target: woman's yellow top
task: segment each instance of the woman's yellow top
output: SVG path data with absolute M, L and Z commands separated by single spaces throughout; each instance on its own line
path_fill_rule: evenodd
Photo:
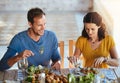
M 111 36 L 107 35 L 106 37 L 105 35 L 105 38 L 101 40 L 101 42 L 99 46 L 99 47 L 94 50 L 92 49 L 90 44 L 87 38 L 80 36 L 77 41 L 76 44 L 76 48 L 80 49 L 81 52 L 83 56 L 83 67 L 91 67 L 92 66 L 95 59 L 99 57 L 103 57 L 101 56 L 106 57 L 110 57 L 110 56 L 109 52 L 111 48 L 115 46 L 115 44 L 113 38 Z M 103 64 L 96 66 L 99 68 L 108 68 L 109 66 L 105 63 L 101 63 Z

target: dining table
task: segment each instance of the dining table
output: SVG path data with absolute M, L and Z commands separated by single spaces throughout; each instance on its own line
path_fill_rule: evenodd
M 14 69 L 10 70 L 0 71 L 0 83 L 21 83 L 21 81 L 19 80 L 22 76 L 23 78 L 22 71 L 18 69 Z M 115 72 L 117 70 L 118 71 L 118 68 L 109 68 L 107 69 L 99 69 L 99 72 L 103 73 L 104 75 L 105 73 L 105 77 L 106 76 L 108 80 L 112 80 L 112 82 L 105 82 L 108 83 L 120 83 L 119 79 L 120 79 L 120 77 L 118 77 L 116 73 L 118 72 Z M 63 68 L 62 70 L 61 68 L 59 72 L 57 71 L 54 72 L 56 73 L 60 73 L 58 74 L 66 75 L 67 77 L 67 74 L 72 73 L 74 73 L 76 69 L 77 68 Z M 120 68 L 119 69 L 120 71 Z

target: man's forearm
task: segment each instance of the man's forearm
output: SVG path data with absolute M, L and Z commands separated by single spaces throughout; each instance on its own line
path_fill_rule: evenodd
M 8 63 L 9 66 L 13 66 L 15 63 L 21 59 L 23 58 L 19 57 L 19 55 L 17 55 L 9 59 L 7 63 Z

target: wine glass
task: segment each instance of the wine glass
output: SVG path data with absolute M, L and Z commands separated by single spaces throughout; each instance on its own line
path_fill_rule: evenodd
M 20 69 L 19 73 L 20 71 L 23 76 L 19 79 L 21 80 L 24 79 L 25 75 L 25 70 L 26 70 L 28 66 L 28 62 L 27 58 L 22 58 L 24 59 L 19 60 L 17 64 L 18 64 L 18 68 Z
M 27 58 L 24 58 L 18 61 L 18 68 L 22 70 L 24 70 L 28 67 L 28 63 Z
M 81 60 L 78 58 L 74 56 L 70 57 L 67 57 L 70 62 L 72 63 L 75 68 L 81 68 Z
M 77 68 L 80 68 L 81 64 L 81 59 L 80 61 L 77 57 L 77 59 L 74 63 L 73 61 L 73 65 Z

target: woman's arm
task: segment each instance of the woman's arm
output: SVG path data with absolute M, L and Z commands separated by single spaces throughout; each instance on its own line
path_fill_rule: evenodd
M 116 48 L 114 47 L 110 49 L 110 54 L 111 58 L 108 58 L 106 62 L 108 65 L 113 66 L 119 66 L 119 62 L 118 55 L 116 51 Z
M 102 64 L 100 63 L 105 63 L 109 65 L 110 66 L 117 66 L 115 67 L 119 66 L 119 61 L 117 53 L 115 48 L 114 46 L 111 50 L 110 48 L 110 57 L 109 58 L 107 57 L 100 57 L 95 59 L 94 66 L 97 67 L 97 65 Z
M 79 56 L 80 58 L 81 52 L 79 48 L 75 48 L 74 55 L 75 56 L 78 58 Z

